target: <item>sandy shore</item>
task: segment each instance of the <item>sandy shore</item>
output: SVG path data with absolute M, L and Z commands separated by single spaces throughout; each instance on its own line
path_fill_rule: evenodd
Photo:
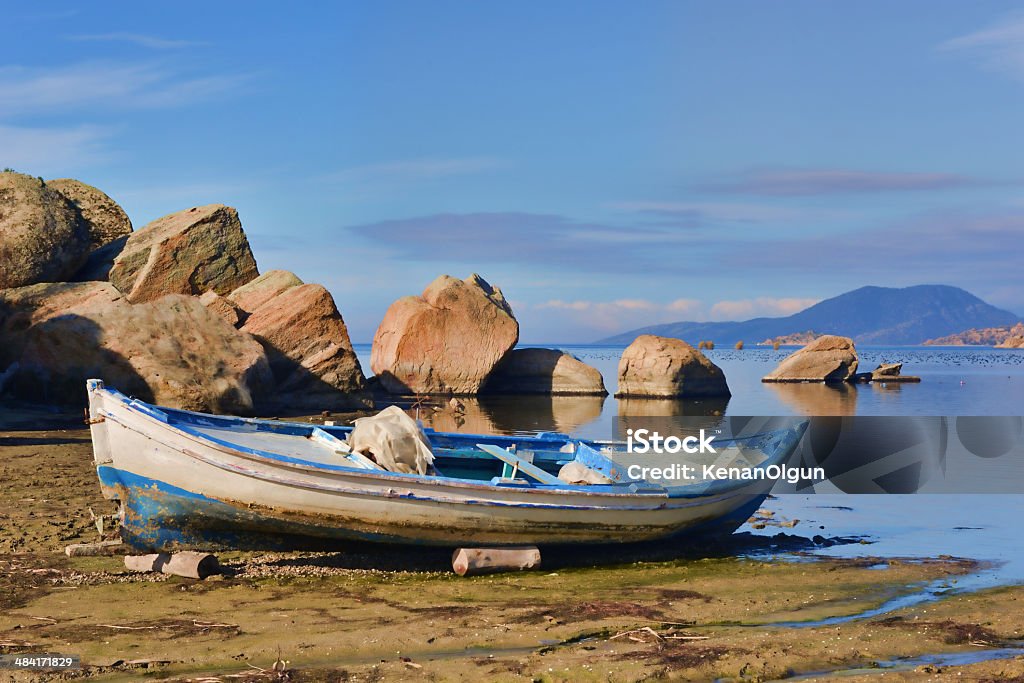
M 384 551 L 362 548 L 344 553 L 231 553 L 220 556 L 230 574 L 201 582 L 160 575 L 130 575 L 119 558 L 66 558 L 63 546 L 99 538 L 90 514 L 111 514 L 112 505 L 100 497 L 92 469 L 89 436 L 84 428 L 28 430 L 57 417 L 71 428 L 76 416 L 13 414 L 8 409 L 0 445 L 0 653 L 49 652 L 81 655 L 85 668 L 62 676 L 106 680 L 337 681 L 418 680 L 578 681 L 707 680 L 766 681 L 816 673 L 823 679 L 845 670 L 852 680 L 893 680 L 1024 680 L 1024 659 L 1012 650 L 998 660 L 965 665 L 911 661 L 905 667 L 883 668 L 898 658 L 944 653 L 992 654 L 1024 637 L 1024 587 L 965 594 L 869 618 L 798 627 L 781 625 L 855 615 L 937 579 L 952 582 L 977 568 L 971 560 L 954 558 L 773 561 L 728 557 L 673 559 L 664 549 L 633 552 L 613 566 L 590 567 L 602 554 L 552 553 L 542 572 L 463 579 L 446 570 L 447 553 L 433 550 Z M 34 680 L 42 676 L 0 671 L 0 680 Z M 777 541 L 790 550 L 799 550 L 802 541 L 791 537 Z M 278 657 L 289 662 L 285 675 L 271 670 Z

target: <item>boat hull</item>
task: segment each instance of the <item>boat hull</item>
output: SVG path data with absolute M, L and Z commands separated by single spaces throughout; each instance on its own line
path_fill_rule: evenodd
M 98 477 L 105 496 L 122 501 L 122 537 L 137 549 L 165 551 L 178 549 L 323 547 L 350 541 L 443 546 L 604 544 L 652 541 L 693 533 L 721 535 L 733 532 L 766 497 L 775 481 L 757 480 L 738 486 L 684 495 L 613 491 L 608 487 L 540 487 L 528 489 L 437 477 L 424 477 L 302 465 L 287 460 L 271 460 L 185 432 L 161 420 L 158 412 L 150 412 L 101 385 L 90 389 L 93 438 Z
M 141 551 L 173 551 L 187 549 L 222 550 L 245 549 L 254 550 L 335 549 L 347 542 L 370 542 L 400 545 L 422 545 L 448 547 L 468 545 L 515 545 L 618 544 L 680 539 L 690 536 L 713 537 L 730 535 L 755 512 L 768 494 L 733 499 L 727 512 L 718 516 L 702 515 L 678 526 L 642 533 L 637 528 L 623 525 L 583 534 L 568 534 L 563 527 L 559 532 L 542 534 L 521 525 L 510 525 L 503 529 L 453 528 L 451 519 L 445 522 L 441 531 L 431 527 L 415 529 L 390 525 L 367 525 L 351 518 L 327 516 L 314 517 L 300 513 L 258 508 L 221 501 L 160 482 L 105 468 L 99 473 L 108 484 L 121 491 L 125 502 L 122 541 Z

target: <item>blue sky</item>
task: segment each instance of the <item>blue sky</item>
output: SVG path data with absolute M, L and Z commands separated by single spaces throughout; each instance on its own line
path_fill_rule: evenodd
M 391 300 L 418 292 L 437 275 L 480 273 L 511 299 L 525 342 L 588 341 L 640 325 L 677 320 L 735 319 L 786 314 L 860 285 L 953 284 L 1017 313 L 1024 314 L 1024 170 L 1024 9 L 1013 3 L 921 0 L 897 3 L 747 2 L 306 3 L 287 9 L 281 3 L 51 3 L 7 8 L 0 29 L 0 164 L 47 178 L 73 176 L 100 187 L 123 205 L 138 228 L 166 213 L 216 201 L 237 207 L 262 271 L 283 267 L 331 289 L 356 341 L 368 341 Z

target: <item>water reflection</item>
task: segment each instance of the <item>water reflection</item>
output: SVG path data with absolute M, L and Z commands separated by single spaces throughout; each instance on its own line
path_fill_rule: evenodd
M 535 395 L 513 396 L 483 396 L 458 398 L 459 408 L 444 404 L 435 409 L 421 411 L 421 417 L 426 425 L 438 431 L 507 434 L 530 431 L 547 431 L 572 433 L 600 418 L 606 398 L 599 396 L 541 396 Z
M 721 425 L 729 401 L 728 397 L 715 398 L 689 399 L 623 398 L 618 400 L 618 417 L 613 426 L 614 431 L 613 438 L 623 439 L 627 429 L 656 428 L 664 434 L 688 434 L 697 429 L 715 429 Z M 652 423 L 651 417 L 664 418 Z
M 641 417 L 664 416 L 719 416 L 724 414 L 729 401 L 729 397 L 718 397 L 714 398 L 690 399 L 625 398 L 618 399 L 618 412 L 620 417 L 636 416 Z
M 765 386 L 783 402 L 800 414 L 816 416 L 833 416 L 856 415 L 858 389 L 855 385 L 845 384 L 799 383 L 766 383 Z

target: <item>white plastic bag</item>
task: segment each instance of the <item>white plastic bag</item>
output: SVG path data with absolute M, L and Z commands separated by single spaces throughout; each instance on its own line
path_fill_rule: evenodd
M 397 406 L 390 406 L 376 415 L 355 420 L 353 429 L 348 438 L 348 443 L 352 449 L 372 459 L 380 466 L 391 472 L 426 474 L 434 459 L 428 439 L 417 423 Z

